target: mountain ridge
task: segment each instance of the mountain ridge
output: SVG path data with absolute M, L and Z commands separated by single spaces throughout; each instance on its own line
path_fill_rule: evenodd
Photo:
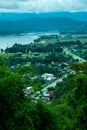
M 53 12 L 39 13 L 27 13 L 29 12 L 25 13 L 0 13 L 0 20 L 7 20 L 5 19 L 9 20 L 13 20 L 11 21 L 17 20 L 21 20 L 26 19 L 30 17 L 30 18 L 33 17 L 65 17 L 70 18 L 76 20 L 82 21 L 86 21 L 87 23 L 87 12 L 66 12 L 62 11 L 60 12 Z
M 0 34 L 9 33 L 19 33 L 29 32 L 48 31 L 52 31 L 59 30 L 57 31 L 64 30 L 87 30 L 87 22 L 80 21 L 65 17 L 40 17 L 34 16 L 36 17 L 29 17 L 25 19 L 21 20 L 13 20 L 13 21 L 6 19 L 8 20 L 0 20 Z

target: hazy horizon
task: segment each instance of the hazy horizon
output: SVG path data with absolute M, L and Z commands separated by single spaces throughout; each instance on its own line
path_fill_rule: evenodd
M 61 0 L 37 0 L 33 1 L 35 0 L 11 0 L 7 1 L 9 0 L 2 1 L 4 0 L 0 0 L 0 12 L 17 12 L 22 13 L 20 12 L 25 12 L 38 13 L 36 14 L 43 12 L 58 12 L 62 11 L 71 12 L 75 12 L 86 11 L 87 13 L 87 5 L 86 7 L 87 0 L 65 0 L 67 1 Z

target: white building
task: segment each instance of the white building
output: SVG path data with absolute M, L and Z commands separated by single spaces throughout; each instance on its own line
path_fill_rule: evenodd
M 28 87 L 24 89 L 24 95 L 27 96 L 29 95 L 27 94 L 31 94 L 33 90 L 32 87 Z
M 55 75 L 52 74 L 46 73 L 41 76 L 44 80 L 48 80 L 49 81 L 57 78 L 53 76 Z

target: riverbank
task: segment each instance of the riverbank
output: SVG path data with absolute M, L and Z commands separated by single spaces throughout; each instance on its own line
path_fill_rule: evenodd
M 21 33 L 17 35 L 18 34 L 8 35 L 0 35 L 0 49 L 7 49 L 5 48 L 10 47 L 16 43 L 20 44 L 24 44 L 22 45 L 32 43 L 33 41 L 39 37 L 39 36 L 44 35 L 58 34 L 58 32 L 33 32 L 31 33 Z

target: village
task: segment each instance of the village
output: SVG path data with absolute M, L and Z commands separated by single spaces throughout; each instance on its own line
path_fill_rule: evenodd
M 70 65 L 73 63 L 79 63 L 86 62 L 86 57 L 87 56 L 83 57 L 83 52 L 84 52 L 86 56 L 86 51 L 87 45 L 78 40 L 78 36 L 76 35 L 64 34 L 62 35 L 58 34 L 56 35 L 46 35 L 42 36 L 35 40 L 34 39 L 34 43 L 32 43 L 29 45 L 24 45 L 14 44 L 13 47 L 9 48 L 7 48 L 3 53 L 3 50 L 1 54 L 6 55 L 8 58 L 8 65 L 10 69 L 14 71 L 17 70 L 22 76 L 25 80 L 26 84 L 26 89 L 24 90 L 25 96 L 29 96 L 29 98 L 31 94 L 31 97 L 37 100 L 40 98 L 45 101 L 48 102 L 52 101 L 51 100 L 51 98 L 54 93 L 56 86 L 59 82 L 63 82 L 69 75 L 75 75 L 75 72 L 71 70 Z M 76 52 L 78 52 L 79 49 L 81 53 L 80 55 Z M 74 36 L 74 41 L 72 41 L 72 39 Z M 82 40 L 82 35 L 81 38 Z M 79 47 L 82 46 L 81 48 Z

